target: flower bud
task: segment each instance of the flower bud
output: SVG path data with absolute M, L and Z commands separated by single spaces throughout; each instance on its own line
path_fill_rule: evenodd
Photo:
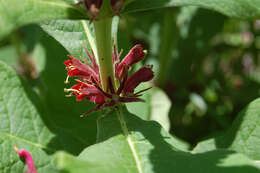
M 116 14 L 120 12 L 120 10 L 122 10 L 124 3 L 125 0 L 111 0 L 111 4 L 113 12 L 116 13 Z
M 84 0 L 84 3 L 86 7 L 88 10 L 89 14 L 91 17 L 95 17 L 99 14 L 99 10 L 101 7 L 103 0 Z

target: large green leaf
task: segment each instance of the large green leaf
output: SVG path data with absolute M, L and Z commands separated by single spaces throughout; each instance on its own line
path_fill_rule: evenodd
M 97 56 L 97 52 L 96 47 L 94 29 L 93 24 L 90 24 L 88 20 L 73 21 L 69 20 L 51 20 L 53 21 L 49 21 L 41 23 L 41 26 L 45 32 L 46 32 L 59 42 L 71 55 L 76 57 L 77 59 L 81 56 L 87 58 L 87 56 L 84 50 L 84 47 L 88 49 L 90 52 L 92 49 L 96 57 Z M 114 17 L 112 25 L 112 32 L 113 38 L 115 38 L 117 33 L 117 29 L 119 20 L 117 17 Z
M 4 62 L 13 67 L 16 67 L 17 65 L 17 54 L 16 50 L 14 46 L 9 46 L 11 45 L 0 48 L 0 60 Z
M 18 148 L 22 148 L 26 149 L 31 152 L 35 160 L 37 166 L 40 172 L 53 172 L 53 165 L 49 155 L 56 150 L 48 145 L 56 135 L 52 133 L 50 128 L 44 124 L 47 117 L 42 117 L 40 110 L 38 110 L 34 104 L 38 102 L 33 103 L 29 98 L 32 93 L 28 93 L 23 87 L 27 87 L 26 84 L 22 83 L 17 76 L 15 72 L 10 69 L 5 65 L 1 63 L 0 66 L 0 79 L 1 83 L 0 90 L 0 100 L 1 104 L 0 111 L 0 118 L 1 122 L 0 127 L 0 143 L 1 145 L 0 150 L 1 154 L 0 165 L 0 172 L 6 173 L 13 172 L 23 172 L 23 164 L 13 149 L 14 145 L 18 145 Z M 56 143 L 57 147 L 63 146 L 62 141 L 58 142 L 60 143 Z M 49 122 L 51 126 L 54 125 Z
M 210 9 L 220 12 L 231 17 L 241 18 L 246 19 L 255 19 L 260 17 L 260 1 L 258 0 L 135 0 L 135 1 L 131 3 L 125 8 L 124 13 L 127 13 L 141 11 L 154 9 L 167 7 L 182 6 L 192 5 Z
M 146 101 L 144 102 L 128 103 L 127 106 L 128 110 L 132 113 L 136 115 L 145 120 L 153 120 L 158 122 L 165 130 L 169 131 L 170 127 L 169 117 L 168 116 L 171 106 L 171 102 L 167 95 L 160 88 L 154 87 L 153 88 L 146 92 L 144 94 L 142 98 Z M 150 86 L 148 85 L 144 85 L 148 87 Z
M 89 24 L 89 21 L 85 20 L 78 21 L 64 20 L 50 20 L 52 21 L 48 21 L 41 23 L 41 26 L 45 32 L 46 32 L 59 42 L 71 55 L 76 57 L 79 58 L 79 56 L 87 57 L 85 52 L 84 51 L 84 47 L 88 49 L 89 50 L 93 49 L 96 55 L 96 51 L 95 40 L 94 33 L 93 35 L 94 30 L 93 26 Z
M 244 154 L 255 160 L 260 160 L 260 144 L 259 146 L 260 140 L 260 99 L 257 99 L 248 105 L 238 116 L 229 131 L 227 132 L 222 136 L 218 137 L 214 139 L 210 139 L 200 143 L 195 147 L 194 152 L 198 153 L 199 152 L 204 152 L 209 151 L 213 149 L 220 148 L 228 148 Z
M 95 142 L 95 115 L 92 114 L 89 118 L 83 119 L 78 116 L 89 109 L 89 104 L 85 103 L 77 103 L 72 99 L 65 99 L 63 91 L 65 74 L 62 61 L 50 61 L 56 56 L 59 58 L 65 57 L 66 51 L 53 40 L 48 37 L 44 37 L 41 42 L 43 48 L 45 48 L 46 62 L 46 67 L 41 76 L 44 87 L 39 91 L 45 96 L 37 95 L 25 82 L 21 82 L 16 73 L 1 62 L 0 67 L 0 79 L 1 83 L 0 90 L 0 100 L 1 104 L 0 113 L 0 118 L 1 122 L 0 127 L 0 150 L 1 154 L 0 165 L 0 172 L 6 173 L 13 172 L 23 172 L 24 166 L 13 149 L 14 145 L 27 150 L 32 153 L 39 171 L 49 173 L 54 171 L 51 154 L 58 150 L 64 150 L 76 156 L 82 149 Z M 58 76 L 62 73 L 63 77 Z
M 12 30 L 18 27 L 26 24 L 31 23 L 53 19 L 79 19 L 86 18 L 86 16 L 81 10 L 70 4 L 64 2 L 60 0 L 0 0 L 0 38 L 11 32 Z
M 93 145 L 84 150 L 77 159 L 64 153 L 57 153 L 57 163 L 59 170 L 69 173 L 88 173 L 101 172 L 105 173 L 112 172 L 147 173 L 158 172 L 168 173 L 173 172 L 196 172 L 200 173 L 205 172 L 228 172 L 259 172 L 259 170 L 255 164 L 246 157 L 244 155 L 225 150 L 217 150 L 199 154 L 193 154 L 183 151 L 183 146 L 179 143 L 166 132 L 162 128 L 157 122 L 145 121 L 128 112 L 124 109 L 119 108 L 119 109 L 110 112 L 102 117 L 98 121 L 98 144 Z
M 45 103 L 47 108 L 51 113 L 56 115 L 51 117 L 52 121 L 56 122 L 56 124 L 70 131 L 72 136 L 79 138 L 87 145 L 94 143 L 96 139 L 96 117 L 97 113 L 93 113 L 85 118 L 80 118 L 80 115 L 84 113 L 90 109 L 94 106 L 92 103 L 86 101 L 78 102 L 76 101 L 75 97 L 70 97 L 72 98 L 65 97 L 64 88 L 69 88 L 74 84 L 72 79 L 70 84 L 64 84 L 67 74 L 63 62 L 68 59 L 66 50 L 55 40 L 47 34 L 43 34 L 43 37 L 40 42 L 45 51 L 43 54 L 45 54 L 45 61 L 44 65 L 43 70 L 40 75 L 40 80 L 39 85 L 41 98 L 43 103 Z M 80 150 L 83 148 L 77 148 Z

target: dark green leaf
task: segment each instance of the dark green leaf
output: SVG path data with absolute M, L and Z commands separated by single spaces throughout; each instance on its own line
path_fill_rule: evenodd
M 258 0 L 136 0 L 128 5 L 124 11 L 124 13 L 128 13 L 133 12 L 148 10 L 160 8 L 170 7 L 181 6 L 189 6 L 187 5 L 198 6 L 204 8 L 211 9 L 232 17 L 247 19 L 255 19 L 260 17 L 260 1 Z
M 66 99 L 63 92 L 64 84 L 63 82 L 66 75 L 62 62 L 67 52 L 53 40 L 48 37 L 44 37 L 40 44 L 45 52 L 40 54 L 46 56 L 45 68 L 41 73 L 43 87 L 35 86 L 40 95 L 36 95 L 34 91 L 26 82 L 20 80 L 15 72 L 2 63 L 0 65 L 0 79 L 1 83 L 0 90 L 0 103 L 1 101 L 0 116 L 1 123 L 0 128 L 0 150 L 1 154 L 0 165 L 0 172 L 6 173 L 13 172 L 23 172 L 24 165 L 20 160 L 18 156 L 13 149 L 14 145 L 27 150 L 32 153 L 39 171 L 49 173 L 54 171 L 51 154 L 59 150 L 64 150 L 72 154 L 76 155 L 82 151 L 82 149 L 93 143 L 95 140 L 96 129 L 95 120 L 95 115 L 93 114 L 88 118 L 83 119 L 78 116 L 86 111 L 91 107 L 88 103 L 75 103 L 74 99 Z M 56 57 L 56 61 L 51 61 Z
M 213 149 L 220 148 L 226 148 L 231 149 L 244 154 L 255 160 L 259 160 L 260 158 L 260 144 L 259 146 L 260 140 L 260 99 L 257 99 L 248 105 L 238 116 L 229 131 L 222 136 L 212 139 L 207 140 L 198 144 L 194 150 L 195 153 L 209 151 Z

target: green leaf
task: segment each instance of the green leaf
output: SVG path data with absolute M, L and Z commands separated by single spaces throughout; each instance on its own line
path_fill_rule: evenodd
M 1 83 L 0 90 L 0 100 L 1 104 L 0 113 L 0 143 L 1 145 L 0 150 L 1 154 L 0 165 L 0 172 L 6 173 L 13 172 L 23 172 L 23 164 L 16 153 L 13 148 L 16 144 L 19 148 L 23 148 L 31 152 L 35 160 L 37 166 L 40 172 L 53 172 L 53 163 L 48 155 L 56 150 L 48 146 L 51 141 L 55 136 L 48 127 L 44 125 L 44 120 L 41 116 L 39 110 L 36 108 L 23 87 L 28 87 L 20 81 L 15 72 L 2 63 L 0 63 L 0 79 Z M 61 143 L 57 144 L 58 147 Z
M 92 48 L 96 56 L 96 53 L 95 38 L 93 33 L 94 29 L 93 25 L 90 25 L 88 21 L 86 20 L 77 21 L 65 20 L 50 20 L 52 21 L 48 21 L 41 23 L 41 26 L 45 32 L 46 32 L 50 35 L 56 40 L 73 56 L 79 58 L 80 56 L 87 57 L 86 53 L 84 51 L 84 47 L 88 49 L 90 51 Z
M 226 148 L 237 151 L 237 152 L 242 153 L 255 160 L 260 160 L 260 144 L 259 146 L 260 140 L 260 99 L 256 99 L 256 100 L 252 102 L 240 113 L 231 127 L 224 135 L 216 138 L 207 140 L 200 143 L 194 148 L 194 152 L 199 153 L 209 151 L 213 149 L 220 148 Z
M 82 57 L 87 58 L 87 56 L 84 50 L 84 47 L 88 49 L 89 52 L 93 51 L 96 57 L 97 57 L 97 52 L 95 40 L 94 27 L 92 24 L 90 24 L 88 20 L 75 21 L 67 20 L 50 20 L 52 21 L 48 21 L 41 23 L 41 26 L 45 32 L 46 32 L 59 42 L 70 54 L 76 58 Z M 114 17 L 112 25 L 112 34 L 113 38 L 116 38 L 118 24 L 119 20 L 118 17 Z
M 1 104 L 0 111 L 0 150 L 1 154 L 0 165 L 0 172 L 6 173 L 13 172 L 24 172 L 24 164 L 20 159 L 13 149 L 15 144 L 19 148 L 23 148 L 29 151 L 33 156 L 35 160 L 36 166 L 40 172 L 53 173 L 55 169 L 53 163 L 53 159 L 51 155 L 58 150 L 63 150 L 75 155 L 81 152 L 83 148 L 87 147 L 95 141 L 95 137 L 96 131 L 95 126 L 95 114 L 92 114 L 91 117 L 83 119 L 79 117 L 80 113 L 87 111 L 90 105 L 86 103 L 75 103 L 74 99 L 64 99 L 63 87 L 58 84 L 64 85 L 63 81 L 65 77 L 64 67 L 60 61 L 49 61 L 54 57 L 63 58 L 66 54 L 65 50 L 49 37 L 44 37 L 41 43 L 44 48 L 47 57 L 46 62 L 46 68 L 42 72 L 41 76 L 45 85 L 43 90 L 36 88 L 38 92 L 44 94 L 44 97 L 37 95 L 27 83 L 18 78 L 17 74 L 3 63 L 0 63 L 0 100 Z M 63 78 L 58 77 L 61 71 L 64 76 Z M 60 55 L 61 51 L 63 56 Z
M 0 60 L 4 62 L 13 67 L 17 67 L 17 62 L 18 56 L 16 50 L 14 46 L 8 45 L 9 46 L 1 47 L 0 50 Z
M 51 119 L 56 125 L 68 130 L 71 136 L 78 138 L 81 142 L 79 143 L 81 147 L 78 147 L 77 151 L 81 151 L 83 147 L 92 144 L 96 141 L 96 115 L 99 113 L 94 113 L 89 116 L 85 118 L 80 118 L 80 115 L 84 113 L 90 109 L 94 106 L 96 106 L 91 103 L 86 101 L 78 102 L 76 101 L 75 97 L 65 97 L 64 88 L 69 88 L 74 84 L 72 79 L 70 84 L 64 84 L 67 75 L 64 66 L 63 62 L 68 59 L 66 50 L 55 40 L 47 34 L 43 34 L 43 36 L 40 43 L 44 50 L 45 60 L 43 70 L 41 73 L 39 81 L 37 88 L 40 91 L 39 94 L 42 104 L 46 105 L 46 109 L 51 113 Z M 37 59 L 38 64 L 40 59 Z
M 191 154 L 184 151 L 181 145 L 165 131 L 162 128 L 158 123 L 154 122 L 144 121 L 123 109 L 119 108 L 119 110 L 111 111 L 99 119 L 98 124 L 99 131 L 98 136 L 98 143 L 87 148 L 76 158 L 64 153 L 58 153 L 56 156 L 56 161 L 59 171 L 69 173 L 78 173 L 83 172 L 88 173 L 101 172 L 105 173 L 114 172 L 148 173 L 157 172 L 169 173 L 173 171 L 175 172 L 211 172 L 215 173 L 220 172 L 259 172 L 258 167 L 249 159 L 243 155 L 230 151 L 222 150 L 218 150 L 197 154 Z
M 0 28 L 2 28 L 0 32 L 0 39 L 9 33 L 16 28 L 26 24 L 53 19 L 82 19 L 87 17 L 80 9 L 73 6 L 60 0 L 4 0 L 0 0 Z
M 217 11 L 231 17 L 246 19 L 256 19 L 260 17 L 260 1 L 258 0 L 140 0 L 136 0 L 128 5 L 124 10 L 123 13 L 127 13 L 141 11 L 155 9 L 168 7 L 183 6 L 187 6 L 189 5 L 196 6 L 213 10 Z
M 156 121 L 167 131 L 169 131 L 170 127 L 169 117 L 168 116 L 171 106 L 171 102 L 167 95 L 161 89 L 157 87 L 153 87 L 153 88 L 146 92 L 145 92 L 143 97 L 141 98 L 145 100 L 145 102 L 128 103 L 127 106 L 128 110 L 132 113 L 138 116 L 144 120 L 152 120 Z M 148 89 L 149 85 L 150 84 L 148 84 L 144 86 L 146 86 Z

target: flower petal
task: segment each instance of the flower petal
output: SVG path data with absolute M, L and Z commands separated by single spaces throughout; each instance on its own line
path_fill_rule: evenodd
M 85 64 L 81 62 L 77 59 L 76 59 L 71 56 L 69 56 L 71 59 L 72 60 L 68 60 L 63 63 L 66 65 L 68 71 L 68 75 L 72 77 L 73 76 L 74 76 L 84 79 L 90 79 L 90 76 L 94 76 L 96 80 L 97 79 L 98 81 L 98 74 L 89 66 L 88 66 Z
M 34 162 L 32 155 L 27 151 L 23 149 L 19 150 L 18 149 L 16 146 L 14 148 L 16 152 L 17 152 L 19 156 L 24 158 L 26 162 L 27 166 L 27 168 L 26 173 L 37 173 L 37 172 Z
M 140 61 L 144 58 L 146 54 L 143 50 L 143 47 L 139 45 L 135 45 L 124 58 L 121 62 L 119 66 L 119 68 L 122 68 L 123 65 L 127 65 L 125 66 L 129 67 L 136 63 Z
M 123 92 L 124 95 L 131 94 L 135 93 L 134 92 L 134 90 L 141 82 L 145 82 L 151 80 L 154 76 L 153 72 L 151 68 L 152 67 L 147 66 L 143 66 L 145 67 L 140 68 L 137 72 L 133 73 L 127 80 L 124 87 Z
M 79 83 L 73 86 L 72 87 L 73 94 L 76 95 L 76 100 L 78 101 L 82 101 L 84 99 L 88 100 L 95 103 L 96 104 L 100 104 L 105 102 L 106 100 L 106 98 L 101 91 L 94 86 L 92 85 L 87 84 L 79 80 L 77 80 L 75 81 Z

